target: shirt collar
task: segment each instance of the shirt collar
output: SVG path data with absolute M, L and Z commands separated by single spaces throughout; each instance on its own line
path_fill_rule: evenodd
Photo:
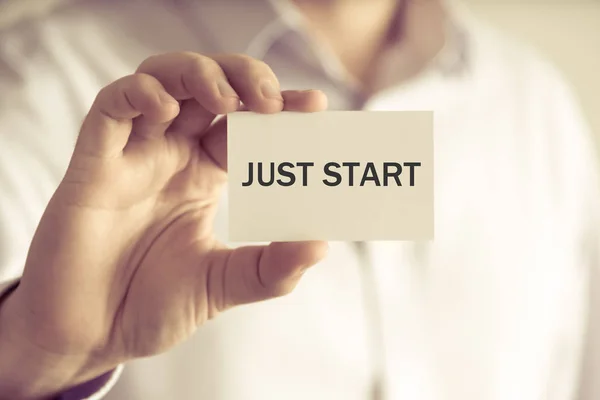
M 211 35 L 216 48 L 225 49 L 229 52 L 247 54 L 258 59 L 262 59 L 272 46 L 287 33 L 302 31 L 303 27 L 303 19 L 294 5 L 288 0 L 257 0 L 253 1 L 243 0 L 213 1 L 191 0 L 172 0 L 195 8 L 189 12 L 197 13 L 207 34 Z M 460 73 L 470 67 L 470 43 L 468 26 L 462 17 L 466 10 L 454 0 L 441 0 L 446 3 L 449 16 L 449 22 L 446 28 L 446 44 L 442 50 L 432 62 L 432 66 L 445 75 Z
M 229 0 L 225 1 L 219 0 L 210 1 L 198 0 L 170 0 L 194 22 L 198 31 L 202 32 L 218 51 L 225 51 L 229 53 L 247 54 L 257 58 L 262 49 L 267 49 L 282 35 L 290 29 L 279 10 L 268 0 Z

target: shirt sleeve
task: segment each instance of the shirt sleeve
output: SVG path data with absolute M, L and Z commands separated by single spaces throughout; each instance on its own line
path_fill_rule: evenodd
M 55 400 L 101 400 L 114 386 L 122 373 L 123 365 L 119 365 L 116 369 L 94 379 L 90 381 L 69 389 L 58 396 Z M 0 282 L 0 301 L 11 291 L 18 285 L 19 279 L 13 279 L 5 282 Z
M 123 367 L 121 364 L 113 371 L 107 373 L 93 380 L 68 390 L 60 395 L 56 400 L 101 400 L 112 388 L 116 383 L 122 371 Z

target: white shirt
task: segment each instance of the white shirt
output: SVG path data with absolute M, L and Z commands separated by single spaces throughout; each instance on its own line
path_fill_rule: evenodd
M 575 398 L 583 373 L 584 343 L 591 312 L 588 301 L 597 245 L 599 201 L 592 141 L 568 88 L 554 69 L 522 47 L 509 42 L 459 8 L 452 8 L 456 40 L 418 78 L 390 86 L 365 101 L 346 80 L 333 57 L 299 33 L 294 12 L 253 1 L 83 1 L 37 21 L 24 22 L 1 33 L 0 47 L 0 282 L 20 276 L 28 245 L 43 209 L 66 168 L 80 123 L 101 86 L 130 73 L 147 55 L 176 50 L 246 53 L 265 60 L 275 71 L 284 89 L 320 88 L 328 95 L 332 109 L 405 110 L 435 110 L 435 241 L 431 243 L 374 242 L 362 249 L 350 243 L 333 243 L 329 257 L 307 274 L 295 292 L 284 298 L 237 308 L 202 327 L 192 339 L 165 354 L 127 364 L 119 380 L 105 399 L 324 400 L 368 400 L 374 383 L 380 379 L 387 399 L 434 400 L 566 400 Z M 215 230 L 224 236 L 226 213 L 221 209 Z

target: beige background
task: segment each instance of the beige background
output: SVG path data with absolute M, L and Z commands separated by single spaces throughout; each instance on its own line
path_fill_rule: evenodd
M 512 35 L 522 39 L 533 45 L 558 66 L 573 85 L 578 95 L 587 118 L 591 125 L 598 143 L 600 143 L 600 0 L 464 0 L 473 11 L 488 21 Z

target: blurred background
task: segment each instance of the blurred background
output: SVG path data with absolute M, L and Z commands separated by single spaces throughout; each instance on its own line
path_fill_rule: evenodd
M 578 95 L 587 118 L 594 131 L 596 140 L 600 149 L 600 0 L 456 0 L 464 3 L 475 13 L 507 33 L 532 45 L 541 53 L 555 63 L 574 87 Z M 42 12 L 64 3 L 77 0 L 0 0 L 0 27 L 18 20 L 28 14 Z
M 475 12 L 489 22 L 501 28 L 507 33 L 532 45 L 559 68 L 574 87 L 578 95 L 589 122 L 594 131 L 597 144 L 600 144 L 600 0 L 462 0 Z

